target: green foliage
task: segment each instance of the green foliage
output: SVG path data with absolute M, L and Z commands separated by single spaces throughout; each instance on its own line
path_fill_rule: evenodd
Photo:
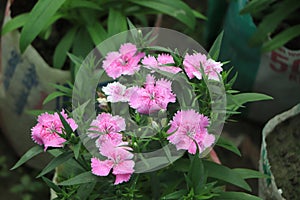
M 8 32 L 18 28 L 22 28 L 20 40 L 20 48 L 23 53 L 28 46 L 37 36 L 43 36 L 46 40 L 51 33 L 51 27 L 55 25 L 59 19 L 69 22 L 67 28 L 66 32 L 57 45 L 53 57 L 53 67 L 60 69 L 65 65 L 67 58 L 67 52 L 70 52 L 78 57 L 85 57 L 92 48 L 112 35 L 128 30 L 126 19 L 128 17 L 144 26 L 154 26 L 149 24 L 147 17 L 151 15 L 160 14 L 168 15 L 183 23 L 187 27 L 193 30 L 196 23 L 196 18 L 201 19 L 206 19 L 202 14 L 194 10 L 181 0 L 170 1 L 156 0 L 153 1 L 129 0 L 118 1 L 114 0 L 110 1 L 102 0 L 38 0 L 34 7 L 29 13 L 24 13 L 17 16 L 11 20 L 3 27 L 2 34 L 6 34 Z M 78 70 L 70 70 L 75 72 Z M 71 65 L 71 68 L 75 67 Z
M 219 55 L 222 41 L 224 33 L 224 31 L 222 31 L 218 36 L 210 49 L 209 53 L 207 54 L 214 60 L 218 60 Z
M 53 23 L 52 19 L 59 9 L 63 4 L 66 0 L 42 0 L 44 1 L 39 1 L 34 7 L 30 13 L 25 24 L 23 26 L 20 38 L 20 48 L 21 52 L 24 52 L 27 47 L 34 39 L 46 26 L 46 25 L 50 25 L 49 22 Z
M 260 198 L 246 193 L 238 192 L 224 192 L 220 193 L 220 195 L 212 199 L 217 200 L 234 200 L 232 199 L 237 200 L 263 200 Z
M 29 160 L 39 154 L 43 152 L 43 151 L 42 147 L 38 146 L 35 146 L 33 147 L 26 152 L 19 160 L 11 169 L 12 170 L 16 169 L 17 168 L 28 161 Z
M 73 154 L 72 152 L 68 151 L 63 153 L 62 153 L 58 156 L 56 157 L 48 163 L 48 164 L 40 173 L 37 177 L 38 178 L 50 172 L 60 165 L 66 162 L 70 159 L 72 158 Z
M 220 136 L 216 144 L 217 145 L 230 151 L 234 153 L 239 156 L 241 156 L 241 154 L 238 148 L 230 141 L 226 139 L 221 136 Z
M 297 19 L 298 15 L 298 11 L 300 7 L 300 1 L 296 0 L 285 0 L 281 1 L 277 0 L 252 0 L 241 10 L 241 14 L 249 13 L 260 21 L 257 30 L 254 34 L 250 41 L 252 45 L 260 45 L 265 42 L 267 42 L 262 46 L 262 50 L 266 52 L 271 51 L 275 49 L 280 47 L 290 41 L 295 37 L 300 36 L 299 25 Z M 275 33 L 280 25 L 283 21 L 288 21 L 292 23 L 288 25 L 290 26 L 284 30 L 280 31 L 273 39 L 268 40 L 268 36 L 273 33 Z M 293 24 L 293 20 L 298 24 Z

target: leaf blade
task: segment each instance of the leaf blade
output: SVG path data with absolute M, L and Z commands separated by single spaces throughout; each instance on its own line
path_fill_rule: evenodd
M 24 52 L 27 47 L 37 36 L 42 30 L 48 22 L 54 15 L 57 11 L 63 4 L 66 0 L 45 0 L 43 1 L 38 1 L 30 13 L 28 17 L 28 21 L 29 23 L 24 24 L 24 26 L 21 32 L 20 41 L 20 48 L 21 52 Z
M 85 172 L 84 172 L 76 176 L 62 182 L 57 185 L 65 185 L 63 186 L 71 185 L 82 184 L 87 183 L 96 182 L 98 178 L 89 171 Z
M 48 173 L 54 169 L 58 166 L 72 158 L 73 154 L 74 153 L 69 152 L 65 152 L 56 157 L 48 163 L 48 164 L 37 177 L 38 178 Z
M 33 147 L 26 152 L 20 159 L 10 170 L 13 170 L 17 168 L 32 158 L 39 154 L 43 152 L 43 148 L 40 146 L 35 146 Z

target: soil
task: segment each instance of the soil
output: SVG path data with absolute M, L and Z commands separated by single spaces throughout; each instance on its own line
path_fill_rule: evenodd
M 298 199 L 300 196 L 300 141 L 299 143 L 300 135 L 300 130 L 299 126 L 300 120 L 300 115 L 298 115 L 289 119 L 277 126 L 273 132 L 271 137 L 267 137 L 267 146 L 268 156 L 271 167 L 272 172 L 275 178 L 276 183 L 278 188 L 282 189 L 283 193 L 282 195 L 288 200 Z

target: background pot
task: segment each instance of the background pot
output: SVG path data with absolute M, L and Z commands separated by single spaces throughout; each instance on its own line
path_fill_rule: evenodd
M 34 145 L 30 137 L 30 130 L 36 123 L 36 117 L 27 113 L 30 110 L 40 110 L 38 109 L 55 110 L 60 109 L 62 105 L 62 99 L 58 99 L 49 103 L 45 106 L 42 105 L 43 100 L 54 90 L 50 83 L 57 84 L 62 84 L 71 79 L 69 71 L 65 71 L 54 69 L 49 66 L 32 46 L 29 46 L 23 54 L 20 53 L 19 46 L 19 31 L 13 31 L 6 34 L 1 37 L 1 55 L 0 78 L 0 121 L 1 129 L 15 151 L 19 156 L 23 154 Z M 29 164 L 34 167 L 41 168 L 47 160 L 47 155 L 35 157 Z M 4 24 L 10 17 L 6 16 Z
M 267 137 L 274 137 L 276 133 L 275 130 L 278 126 L 286 122 L 290 119 L 296 116 L 300 115 L 300 104 L 298 104 L 291 109 L 283 113 L 276 116 L 269 121 L 265 126 L 262 133 L 261 160 L 260 158 L 259 167 L 261 172 L 265 174 L 270 176 L 270 178 L 262 179 L 259 180 L 259 195 L 264 199 L 281 200 L 285 199 L 284 197 L 285 191 L 280 188 L 277 187 L 274 176 L 271 170 L 272 170 L 272 164 L 274 163 L 270 163 L 270 160 L 268 156 L 267 147 L 267 140 L 266 142 Z M 286 144 L 284 139 L 281 145 L 283 146 L 288 145 Z M 280 149 L 280 146 L 276 147 Z M 281 170 L 287 170 L 285 168 Z M 283 191 L 283 195 L 281 194 Z M 284 162 L 283 159 L 282 162 Z M 297 174 L 294 175 L 297 176 Z M 289 133 L 292 134 L 294 133 Z M 300 140 L 295 140 L 298 141 Z

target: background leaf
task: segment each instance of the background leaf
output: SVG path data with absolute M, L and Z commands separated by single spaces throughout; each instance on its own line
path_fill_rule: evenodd
M 167 1 L 163 0 L 150 0 L 152 1 L 144 0 L 130 0 L 130 2 L 132 2 L 138 5 L 153 9 L 158 11 L 162 13 L 173 17 L 180 21 L 192 29 L 195 27 L 196 22 L 194 14 L 191 8 L 183 2 L 178 0 Z
M 217 200 L 263 200 L 260 198 L 246 193 L 240 192 L 222 192 L 220 195 L 212 199 Z
M 98 178 L 98 177 L 94 175 L 89 171 L 82 173 L 76 176 L 64 181 L 58 184 L 61 185 L 74 185 L 87 183 L 96 182 Z
M 217 164 L 213 162 L 205 160 L 203 160 L 203 164 L 205 168 L 206 170 L 207 168 L 208 177 L 211 177 L 216 179 L 221 180 L 239 187 L 244 189 L 248 191 L 251 191 L 251 189 L 247 182 L 243 179 L 239 173 L 225 166 Z
M 259 45 L 266 41 L 268 34 L 273 32 L 283 20 L 287 18 L 290 14 L 297 10 L 300 6 L 299 0 L 287 0 L 283 1 L 278 1 L 277 5 L 275 10 L 269 14 L 263 17 L 263 18 L 256 31 L 252 37 L 251 36 L 250 44 L 257 45 Z
M 75 35 L 77 29 L 75 28 L 73 28 L 69 30 L 60 41 L 56 47 L 54 52 L 53 61 L 53 67 L 56 68 L 61 69 L 63 66 L 67 57 L 66 51 L 67 53 L 70 49 L 72 45 Z
M 42 171 L 37 177 L 37 178 L 42 176 L 48 173 L 53 170 L 58 166 L 62 164 L 72 158 L 73 154 L 72 152 L 65 152 L 63 153 L 58 156 L 54 158 L 49 163 Z
M 17 16 L 10 20 L 6 23 L 5 24 L 2 29 L 2 33 L 1 34 L 3 35 L 9 32 L 21 27 L 27 22 L 29 15 L 29 13 L 24 13 L 22 14 L 21 14 Z
M 210 49 L 209 53 L 208 53 L 210 57 L 214 60 L 217 60 L 218 59 L 220 50 L 223 37 L 224 33 L 224 31 L 222 31 L 218 36 L 214 42 L 211 48 Z
M 270 177 L 258 171 L 249 169 L 241 168 L 236 168 L 232 170 L 240 174 L 242 178 L 246 179 L 255 178 L 266 178 Z
M 300 36 L 300 25 L 296 25 L 291 27 L 281 32 L 273 38 L 268 41 L 264 43 L 262 48 L 263 52 L 268 52 L 276 49 L 280 47 L 285 45 L 286 43 L 295 38 L 299 36 Z
M 58 97 L 66 95 L 65 94 L 65 93 L 57 91 L 54 92 L 50 94 L 44 99 L 43 104 L 43 105 L 49 102 Z
M 238 148 L 230 141 L 222 137 L 219 137 L 219 138 L 216 144 L 217 145 L 226 149 L 240 156 L 241 156 L 241 154 Z
M 38 1 L 30 13 L 28 17 L 28 21 L 31 23 L 26 23 L 23 28 L 21 33 L 20 40 L 20 48 L 21 52 L 24 52 L 28 45 L 31 43 L 47 24 L 66 0 L 44 0 L 42 1 Z
M 109 11 L 107 27 L 108 25 L 108 36 L 111 36 L 116 34 L 127 30 L 127 24 L 126 17 L 119 11 L 112 8 Z
M 54 183 L 49 179 L 43 176 L 42 177 L 43 181 L 52 189 L 57 193 L 60 193 L 62 190 Z
M 12 170 L 16 169 L 17 168 L 35 156 L 43 152 L 43 148 L 40 146 L 35 146 L 33 147 L 26 152 L 20 159 L 11 169 Z

